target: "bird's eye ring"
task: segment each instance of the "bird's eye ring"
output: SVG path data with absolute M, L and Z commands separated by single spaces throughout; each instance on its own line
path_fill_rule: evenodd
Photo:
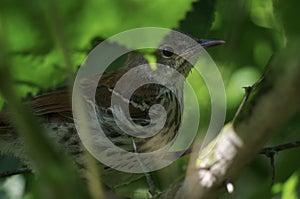
M 169 47 L 165 47 L 162 49 L 162 53 L 163 57 L 168 58 L 172 57 L 174 55 L 174 51 L 173 48 Z

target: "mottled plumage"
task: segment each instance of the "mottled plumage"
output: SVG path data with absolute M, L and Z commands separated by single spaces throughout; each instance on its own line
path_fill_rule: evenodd
M 149 152 L 159 149 L 164 146 L 174 138 L 181 123 L 181 113 L 183 109 L 180 105 L 183 99 L 182 92 L 184 80 L 179 80 L 175 77 L 170 80 L 170 84 L 176 85 L 176 90 L 173 92 L 164 86 L 156 84 L 147 84 L 137 89 L 130 99 L 123 99 L 122 96 L 115 93 L 122 100 L 129 100 L 129 105 L 130 115 L 135 123 L 142 127 L 148 125 L 150 120 L 149 113 L 150 107 L 155 104 L 159 104 L 163 106 L 167 113 L 167 119 L 163 129 L 157 134 L 150 138 L 135 138 L 122 132 L 114 121 L 111 110 L 111 96 L 116 82 L 130 69 L 134 67 L 138 64 L 148 64 L 148 70 L 153 70 L 146 60 L 143 55 L 137 52 L 130 52 L 124 66 L 113 72 L 105 72 L 98 83 L 97 93 L 95 97 L 98 109 L 98 120 L 107 135 L 112 141 L 116 145 L 128 151 Z M 36 96 L 31 101 L 25 102 L 30 106 L 44 128 L 47 136 L 54 140 L 54 144 L 58 146 L 72 156 L 77 164 L 81 166 L 81 155 L 83 151 L 80 140 L 76 131 L 72 116 L 71 95 L 68 89 L 64 88 L 59 89 Z M 9 115 L 8 109 L 0 112 L 0 151 L 3 153 L 10 153 L 23 159 L 28 159 L 21 140 L 20 140 L 14 130 L 8 115 Z M 155 55 L 158 63 L 168 66 L 178 71 L 185 77 L 189 74 L 192 66 L 179 55 L 171 53 L 170 48 L 186 47 L 184 42 L 172 39 L 173 43 L 168 45 L 168 50 L 164 52 L 164 48 L 156 50 Z M 204 47 L 208 47 L 222 43 L 221 41 L 212 41 L 205 40 L 199 41 Z M 89 84 L 98 81 L 97 78 L 91 77 L 82 83 Z M 138 75 L 146 75 L 148 71 L 144 71 Z M 133 139 L 137 147 L 134 150 Z M 130 79 L 127 86 L 131 86 Z M 182 54 L 186 53 L 185 50 Z

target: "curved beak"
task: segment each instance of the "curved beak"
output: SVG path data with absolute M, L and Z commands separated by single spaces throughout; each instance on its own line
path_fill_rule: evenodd
M 201 51 L 204 47 L 206 49 L 210 47 L 220 45 L 225 43 L 225 41 L 221 40 L 215 40 L 205 39 L 201 39 L 196 41 L 201 45 L 197 45 L 191 48 L 184 52 L 179 56 L 175 59 L 182 59 L 180 58 L 186 59 L 195 55 Z
M 203 39 L 199 39 L 201 40 L 196 41 L 204 47 L 204 48 L 208 48 L 214 46 L 220 45 L 225 43 L 225 41 L 221 40 L 204 39 Z

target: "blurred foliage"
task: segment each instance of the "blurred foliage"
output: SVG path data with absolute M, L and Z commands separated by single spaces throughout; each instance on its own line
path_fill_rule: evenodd
M 158 0 L 154 1 L 146 0 L 88 0 L 84 1 L 74 0 L 57 1 L 53 0 L 35 1 L 0 0 L 0 36 L 3 41 L 0 45 L 0 49 L 8 52 L 9 69 L 13 83 L 8 87 L 16 90 L 16 95 L 24 97 L 29 94 L 35 95 L 43 90 L 70 83 L 78 67 L 82 63 L 92 46 L 92 41 L 96 38 L 106 38 L 119 32 L 134 28 L 148 26 L 154 26 L 177 29 L 198 38 L 215 38 L 225 40 L 227 44 L 207 50 L 219 68 L 225 83 L 227 98 L 227 120 L 231 120 L 244 92 L 242 87 L 251 85 L 260 78 L 273 54 L 279 49 L 283 48 L 287 43 L 299 39 L 300 27 L 298 23 L 300 2 L 296 0 L 285 1 L 281 0 L 204 0 L 168 1 Z M 235 193 L 231 195 L 225 195 L 220 198 L 278 198 L 289 199 L 299 198 L 299 172 L 294 172 L 300 168 L 299 161 L 299 148 L 282 152 L 275 157 L 276 171 L 275 185 L 271 188 L 271 169 L 268 158 L 259 157 L 252 163 L 235 184 Z M 41 188 L 34 178 L 26 176 L 1 179 L 0 198 L 37 198 L 37 189 Z M 162 191 L 183 177 L 186 164 L 188 157 L 183 157 L 172 165 L 153 174 L 155 182 Z M 209 94 L 205 85 L 197 74 L 188 78 L 191 83 L 197 86 L 197 94 L 204 128 L 209 120 L 210 103 Z M 299 139 L 300 125 L 300 115 L 296 115 L 290 123 L 278 130 L 279 134 L 270 141 L 269 145 L 281 144 Z M 126 186 L 117 188 L 119 193 L 134 198 L 144 198 L 148 196 L 147 187 L 143 178 Z M 61 171 L 53 175 L 60 175 L 57 182 L 68 177 Z M 8 160 L 0 159 L 0 170 L 4 169 Z M 10 190 L 15 186 L 20 186 L 19 192 Z M 53 188 L 61 184 L 47 184 Z M 0 95 L 0 108 L 4 102 Z M 44 180 L 51 180 L 51 173 Z M 43 190 L 45 195 L 50 190 Z
M 296 199 L 298 198 L 298 194 L 297 191 L 299 191 L 298 186 L 299 179 L 299 175 L 298 173 L 294 173 L 284 184 L 282 188 L 282 199 Z

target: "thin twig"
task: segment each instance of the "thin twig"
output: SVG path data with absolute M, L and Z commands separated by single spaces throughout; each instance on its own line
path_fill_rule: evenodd
M 269 159 L 270 157 L 270 162 L 272 169 L 272 185 L 274 184 L 275 178 L 275 157 L 274 159 L 275 154 L 281 151 L 297 147 L 300 147 L 300 141 L 296 141 L 294 142 L 293 142 L 276 146 L 274 147 L 267 147 L 262 149 L 259 153 L 260 154 L 267 156 Z
M 243 87 L 245 91 L 245 94 L 237 110 L 237 111 L 234 116 L 233 121 L 234 122 L 239 114 L 240 114 L 241 111 L 248 99 L 252 91 L 256 89 L 261 83 L 264 79 L 264 77 L 263 75 L 260 79 L 251 86 L 245 87 Z
M 140 158 L 138 151 L 137 146 L 133 138 L 132 137 L 133 148 L 136 155 L 135 155 L 143 170 L 145 171 L 144 174 L 146 178 L 146 180 L 149 186 L 149 191 L 152 196 L 153 196 L 157 195 L 155 183 L 153 181 L 151 176 L 147 171 L 146 165 L 143 162 Z
M 275 154 L 272 154 L 270 158 L 270 162 L 272 170 L 272 178 L 271 185 L 274 185 L 275 177 L 275 159 L 274 161 L 275 157 L 274 159 Z
M 267 155 L 265 156 L 269 157 L 271 153 L 275 153 L 285 150 L 297 147 L 300 147 L 300 141 L 296 141 L 294 142 L 288 143 L 272 147 L 267 147 L 262 149 L 259 153 L 260 154 Z

